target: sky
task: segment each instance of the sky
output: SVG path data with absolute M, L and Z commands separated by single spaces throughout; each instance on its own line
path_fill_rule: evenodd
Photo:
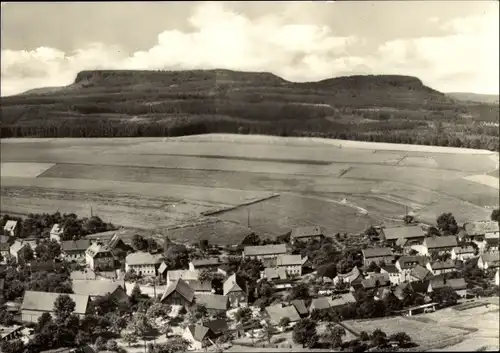
M 431 87 L 444 92 L 469 92 L 491 94 L 499 94 L 499 6 L 497 1 L 436 1 L 282 2 L 85 2 L 50 3 L 5 2 L 1 7 L 1 96 L 16 94 L 33 88 L 71 85 L 79 71 L 95 69 L 207 69 L 218 68 L 248 71 L 271 72 L 291 81 L 311 81 L 340 76 L 363 74 L 397 74 L 415 76 Z

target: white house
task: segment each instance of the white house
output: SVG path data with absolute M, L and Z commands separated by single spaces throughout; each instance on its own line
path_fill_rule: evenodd
M 477 264 L 478 268 L 485 270 L 492 268 L 498 268 L 500 265 L 500 260 L 498 251 L 493 253 L 485 253 L 479 256 L 478 262 Z
M 456 271 L 456 265 L 454 260 L 450 260 L 446 261 L 442 261 L 428 262 L 426 266 L 426 267 L 433 275 L 437 275 Z
M 462 247 L 454 247 L 451 253 L 451 258 L 452 260 L 456 260 L 465 261 L 475 256 L 475 249 L 471 246 L 466 246 Z
M 50 232 L 50 240 L 54 240 L 58 242 L 59 243 L 61 243 L 61 236 L 62 236 L 64 232 L 62 227 L 58 224 L 54 224 Z
M 93 244 L 86 250 L 85 257 L 87 266 L 91 268 L 94 271 L 104 271 L 110 269 L 114 269 L 114 258 L 112 253 L 108 246 L 103 244 L 100 241 Z
M 18 261 L 19 263 L 19 254 L 22 248 L 26 247 L 24 246 L 29 246 L 29 244 L 21 240 L 17 240 L 10 246 L 9 253 L 10 251 L 10 256 L 15 258 L 17 263 Z
M 244 247 L 242 256 L 244 257 L 256 259 L 266 259 L 275 258 L 279 256 L 279 255 L 283 255 L 287 252 L 285 244 L 278 244 L 276 245 L 249 246 Z
M 395 266 L 399 272 L 400 282 L 410 281 L 410 275 L 412 271 L 416 265 L 425 266 L 427 261 L 426 257 L 422 256 L 402 256 L 396 261 Z
M 281 255 L 276 258 L 276 267 L 279 269 L 285 269 L 287 276 L 302 276 L 302 259 L 301 255 Z
M 398 285 L 402 282 L 400 273 L 396 266 L 392 265 L 386 265 L 380 268 L 380 272 L 382 273 L 386 273 L 389 277 L 389 279 L 392 285 Z
M 182 337 L 190 343 L 189 350 L 200 351 L 203 349 L 204 345 L 210 345 L 209 339 L 211 338 L 212 334 L 210 329 L 204 326 L 199 324 L 191 325 L 186 327 L 182 335 Z
M 162 255 L 158 254 L 153 255 L 148 252 L 136 252 L 127 255 L 125 261 L 125 269 L 127 273 L 132 270 L 136 273 L 147 276 L 156 276 L 157 268 L 162 262 Z
M 211 258 L 209 258 L 195 259 L 191 260 L 189 264 L 189 269 L 190 271 L 201 270 L 213 271 L 217 270 L 218 267 L 224 264 L 219 258 L 215 257 Z
M 14 220 L 8 220 L 5 224 L 3 228 L 5 234 L 11 236 L 15 236 L 16 234 L 18 222 Z
M 176 281 L 180 279 L 184 280 L 185 281 L 191 281 L 198 280 L 200 271 L 194 270 L 196 271 L 184 270 L 170 270 L 168 271 L 167 272 L 167 286 Z
M 495 279 L 494 280 L 496 285 L 499 286 L 500 286 L 500 276 L 499 278 L 500 274 L 499 275 L 500 271 L 498 268 L 495 275 Z
M 87 250 L 91 244 L 90 240 L 86 239 L 82 239 L 78 240 L 60 241 L 61 250 L 61 254 L 64 259 L 68 261 L 76 261 L 85 260 L 86 249 Z
M 425 252 L 424 256 L 425 255 L 430 255 L 431 253 L 435 253 L 442 254 L 450 252 L 458 245 L 457 241 L 456 236 L 451 235 L 449 236 L 441 236 L 431 237 L 425 238 L 422 244 Z

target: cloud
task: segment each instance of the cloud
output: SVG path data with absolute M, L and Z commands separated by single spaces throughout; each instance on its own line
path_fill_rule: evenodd
M 498 93 L 498 13 L 490 13 L 481 17 L 461 18 L 441 24 L 446 35 L 439 37 L 426 37 L 390 40 L 369 51 L 366 38 L 354 36 L 341 36 L 334 33 L 335 25 L 290 24 L 289 13 L 274 13 L 251 18 L 230 10 L 220 3 L 203 3 L 195 8 L 189 19 L 192 31 L 169 30 L 158 34 L 156 45 L 147 50 L 135 52 L 129 55 L 116 46 L 93 43 L 73 52 L 64 52 L 54 48 L 41 47 L 30 51 L 2 50 L 1 71 L 1 83 L 2 95 L 16 94 L 35 87 L 66 85 L 72 83 L 78 71 L 96 69 L 202 69 L 221 68 L 252 71 L 269 71 L 290 80 L 307 81 L 352 74 L 394 74 L 415 75 L 434 88 L 446 91 L 469 91 Z

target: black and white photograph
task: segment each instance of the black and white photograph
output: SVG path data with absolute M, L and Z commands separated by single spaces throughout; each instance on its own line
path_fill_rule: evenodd
M 98 353 L 391 352 L 499 351 L 500 347 L 499 70 L 499 1 L 405 1 L 23 1 L 1 2 L 0 149 L 0 353 Z

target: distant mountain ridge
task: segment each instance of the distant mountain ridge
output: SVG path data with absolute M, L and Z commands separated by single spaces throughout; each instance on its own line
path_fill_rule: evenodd
M 481 94 L 466 92 L 451 92 L 445 94 L 449 96 L 450 97 L 463 101 L 479 102 L 484 103 L 492 103 L 490 104 L 498 103 L 500 102 L 499 95 L 489 94 Z

